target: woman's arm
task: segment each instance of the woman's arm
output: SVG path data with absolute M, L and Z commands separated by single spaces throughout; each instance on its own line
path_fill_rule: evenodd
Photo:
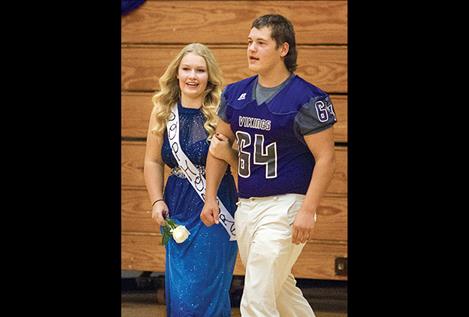
M 163 135 L 156 135 L 150 132 L 155 125 L 156 118 L 155 115 L 155 107 L 150 115 L 149 126 L 147 136 L 144 165 L 144 177 L 145 183 L 152 207 L 152 218 L 160 225 L 164 225 L 165 221 L 164 219 L 168 214 L 168 208 L 163 199 L 164 177 L 164 163 L 161 156 L 161 152 L 163 141 Z

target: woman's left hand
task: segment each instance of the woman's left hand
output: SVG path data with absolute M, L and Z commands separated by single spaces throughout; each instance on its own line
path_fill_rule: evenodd
M 210 153 L 217 158 L 223 160 L 229 163 L 233 150 L 228 138 L 222 134 L 218 133 L 217 133 L 213 136 L 209 149 Z

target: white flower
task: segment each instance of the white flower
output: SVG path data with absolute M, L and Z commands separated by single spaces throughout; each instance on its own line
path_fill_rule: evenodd
M 185 226 L 181 225 L 180 225 L 175 228 L 176 229 L 171 230 L 172 235 L 174 239 L 177 243 L 181 243 L 185 241 L 188 237 L 190 234 L 190 233 L 186 228 Z

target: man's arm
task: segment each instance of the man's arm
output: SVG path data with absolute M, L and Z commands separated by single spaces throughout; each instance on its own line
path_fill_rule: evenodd
M 304 136 L 305 142 L 315 158 L 315 164 L 310 184 L 307 191 L 306 196 L 301 208 L 296 217 L 293 225 L 292 238 L 292 242 L 296 244 L 306 242 L 313 234 L 315 222 L 315 215 L 321 199 L 325 193 L 335 171 L 335 155 L 333 133 L 333 127 L 319 132 Z
M 210 226 L 216 223 L 218 224 L 219 207 L 216 199 L 218 188 L 225 173 L 228 164 L 223 160 L 219 159 L 212 155 L 209 150 L 206 163 L 206 183 L 205 204 L 200 216 L 201 220 L 206 226 Z M 233 132 L 229 124 L 221 120 L 218 121 L 216 132 L 224 135 L 232 142 L 234 141 L 235 137 Z

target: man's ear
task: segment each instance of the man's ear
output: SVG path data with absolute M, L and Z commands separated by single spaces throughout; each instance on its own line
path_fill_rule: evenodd
M 281 49 L 280 51 L 281 57 L 285 57 L 288 53 L 289 49 L 289 44 L 286 42 L 285 42 L 281 45 Z

